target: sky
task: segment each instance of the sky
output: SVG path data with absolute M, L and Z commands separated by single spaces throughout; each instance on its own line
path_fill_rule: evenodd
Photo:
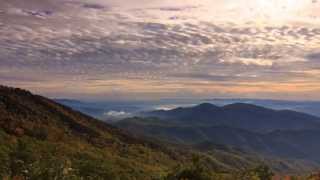
M 36 93 L 55 98 L 66 98 L 108 100 L 138 100 L 147 99 L 154 100 L 166 98 L 249 98 L 303 100 L 320 100 L 320 1 L 316 0 L 129 0 L 0 0 L 0 84 L 28 89 Z

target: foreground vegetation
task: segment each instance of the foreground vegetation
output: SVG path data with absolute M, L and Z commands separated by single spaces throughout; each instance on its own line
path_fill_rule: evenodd
M 90 179 L 94 180 L 99 179 L 114 180 L 133 179 L 184 180 L 209 180 L 213 179 L 230 180 L 234 179 L 253 180 L 269 180 L 274 175 L 267 166 L 261 166 L 244 171 L 234 172 L 215 172 L 206 166 L 206 163 L 201 161 L 200 156 L 194 156 L 192 161 L 168 170 L 160 169 L 154 169 L 157 173 L 150 173 L 152 168 L 147 166 L 143 169 L 138 169 L 139 167 L 135 166 L 135 162 L 130 162 L 133 164 L 126 164 L 129 162 L 119 159 L 117 163 L 113 161 L 114 157 L 105 157 L 102 152 L 94 150 L 90 152 L 67 148 L 61 144 L 51 144 L 44 142 L 36 141 L 30 138 L 22 138 L 9 147 L 1 146 L 0 157 L 2 163 L 0 165 L 0 175 L 1 179 L 19 179 L 23 180 L 30 179 L 39 180 L 46 179 L 50 180 L 61 179 L 69 179 L 73 180 L 82 179 Z M 2 132 L 1 135 L 1 142 L 13 140 Z
M 251 174 L 251 171 L 232 172 L 213 164 L 202 156 L 200 154 L 181 154 L 185 160 L 178 156 L 174 159 L 175 155 L 170 156 L 164 152 L 154 150 L 143 145 L 124 145 L 123 149 L 116 147 L 111 147 L 118 145 L 114 144 L 110 147 L 97 147 L 74 137 L 70 139 L 67 137 L 61 141 L 50 141 L 48 135 L 42 135 L 47 133 L 43 129 L 41 134 L 35 137 L 31 137 L 26 135 L 20 136 L 8 134 L 7 132 L 0 130 L 0 179 L 31 180 L 41 180 L 45 179 L 52 180 L 61 180 L 65 179 L 69 180 L 86 179 L 127 180 L 136 179 L 172 180 L 189 179 L 201 180 L 218 179 L 225 180 L 249 176 L 256 177 L 255 173 Z
M 71 147 L 59 142 L 53 143 L 49 143 L 45 141 L 27 137 L 15 138 L 0 130 L 1 139 L 0 152 L 0 179 L 43 180 L 69 179 L 73 180 L 82 179 L 90 179 L 94 180 L 99 179 L 113 180 L 138 179 L 171 180 L 189 179 L 192 180 L 212 180 L 219 179 L 224 180 L 239 179 L 266 180 L 271 179 L 273 174 L 269 168 L 265 166 L 261 166 L 248 170 L 231 172 L 215 171 L 208 167 L 208 163 L 204 162 L 201 156 L 194 155 L 190 162 L 185 162 L 180 164 L 172 162 L 172 165 L 170 165 L 171 160 L 163 159 L 168 163 L 166 167 L 161 165 L 161 153 L 158 161 L 154 160 L 150 161 L 152 154 L 148 154 L 143 148 L 133 152 L 126 152 L 123 156 L 128 153 L 128 157 L 132 153 L 138 156 L 129 160 L 107 152 L 103 149 L 86 147 L 80 147 L 84 144 L 79 145 L 75 144 Z M 139 162 L 139 156 L 145 154 L 144 159 L 146 163 L 142 166 Z M 154 166 L 150 165 L 154 162 Z
M 0 167 L 0 179 L 31 180 L 78 180 L 82 179 L 95 180 L 122 180 L 141 179 L 164 180 L 270 180 L 275 179 L 276 176 L 268 166 L 262 165 L 237 171 L 224 172 L 222 171 L 214 171 L 210 169 L 200 156 L 193 156 L 192 160 L 183 164 L 178 165 L 173 168 L 165 170 L 159 168 L 157 172 L 153 173 L 149 173 L 145 169 L 138 169 L 133 162 L 129 164 L 125 161 L 115 162 L 109 158 L 104 157 L 99 151 L 93 152 L 84 152 L 73 149 L 68 149 L 59 143 L 54 145 L 43 142 L 37 142 L 29 138 L 20 138 L 13 146 L 9 147 L 1 146 L 0 157 L 1 162 Z M 294 176 L 282 176 L 277 179 L 290 180 L 320 180 L 320 175 L 318 174 L 302 177 Z M 10 140 L 2 131 L 1 136 L 1 142 Z

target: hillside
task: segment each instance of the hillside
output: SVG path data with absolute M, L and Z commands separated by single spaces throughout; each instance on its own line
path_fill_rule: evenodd
M 125 179 L 129 178 L 148 179 L 159 177 L 175 166 L 180 162 L 184 162 L 185 154 L 180 155 L 178 150 L 174 151 L 161 145 L 144 140 L 137 139 L 118 129 L 63 106 L 40 96 L 33 95 L 29 92 L 19 89 L 0 87 L 0 157 L 1 161 L 0 168 L 0 175 L 27 177 L 35 179 L 42 179 L 47 176 L 60 179 L 59 177 L 63 175 L 69 177 L 81 177 L 87 179 Z
M 188 167 L 194 156 L 200 157 L 202 163 L 209 174 L 219 173 L 225 176 L 230 176 L 234 173 L 263 163 L 263 159 L 234 149 L 210 148 L 210 153 L 206 151 L 197 151 L 193 147 L 159 142 L 155 140 L 142 139 L 68 108 L 46 98 L 32 94 L 24 90 L 0 86 L 0 93 L 0 178 L 31 179 L 111 179 L 164 179 L 169 173 L 178 172 L 184 166 Z M 280 170 L 293 172 L 298 166 L 292 167 L 287 165 Z M 272 160 L 276 168 L 285 162 Z
M 305 114 L 292 111 L 277 111 L 247 104 L 234 104 L 222 107 L 218 107 L 210 104 L 202 104 L 197 106 L 188 108 L 179 108 L 168 111 L 156 111 L 143 114 L 153 116 L 153 118 L 132 118 L 121 121 L 114 125 L 140 135 L 156 138 L 169 142 L 177 142 L 182 144 L 197 145 L 206 142 L 225 145 L 239 148 L 247 152 L 257 153 L 265 157 L 274 157 L 284 159 L 291 159 L 305 161 L 318 164 L 320 161 L 320 154 L 319 156 L 320 147 L 317 142 L 320 136 L 319 118 Z
M 161 122 L 148 119 L 140 119 L 136 118 L 134 119 L 128 119 L 117 123 L 116 125 L 121 128 L 125 129 L 134 133 L 159 139 L 170 142 L 176 142 L 184 144 L 196 144 L 204 142 L 210 142 L 227 145 L 239 148 L 249 152 L 255 152 L 269 156 L 275 156 L 281 158 L 306 159 L 311 161 L 315 160 L 319 162 L 320 158 L 318 153 L 320 148 L 316 142 L 320 134 L 320 130 L 310 130 L 288 131 L 278 131 L 270 133 L 260 133 L 248 131 L 243 129 L 221 126 L 192 126 Z

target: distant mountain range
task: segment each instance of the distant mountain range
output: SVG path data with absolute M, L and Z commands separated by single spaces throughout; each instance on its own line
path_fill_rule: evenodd
M 197 147 L 200 143 L 204 149 L 203 144 L 222 144 L 242 149 L 246 151 L 282 158 L 300 159 L 310 161 L 317 163 L 320 159 L 320 146 L 317 145 L 317 139 L 320 138 L 320 118 L 316 116 L 290 110 L 280 110 L 280 107 L 287 107 L 286 109 L 295 109 L 290 107 L 303 107 L 295 103 L 304 103 L 314 109 L 318 107 L 316 102 L 298 102 L 284 101 L 262 100 L 242 100 L 245 102 L 253 102 L 257 104 L 266 104 L 277 109 L 271 109 L 253 104 L 243 103 L 231 103 L 242 101 L 239 99 L 227 100 L 219 99 L 211 100 L 219 103 L 219 107 L 210 103 L 203 103 L 195 106 L 181 107 L 169 110 L 152 110 L 155 104 L 142 103 L 139 107 L 134 103 L 129 103 L 125 105 L 110 103 L 102 103 L 93 105 L 88 103 L 68 100 L 63 101 L 59 100 L 58 101 L 83 112 L 85 107 L 94 107 L 98 108 L 107 107 L 100 112 L 113 109 L 118 110 L 127 110 L 137 117 L 128 118 L 124 120 L 114 123 L 114 125 L 138 135 L 146 136 L 162 140 L 173 143 L 178 143 L 192 145 Z M 111 119 L 105 116 L 104 115 L 104 120 Z M 92 112 L 85 112 L 90 115 Z M 143 112 L 138 112 L 142 108 Z
M 274 110 L 250 104 L 238 103 L 228 105 L 220 107 L 207 103 L 204 103 L 197 106 L 185 108 L 179 108 L 171 110 L 161 110 L 142 113 L 143 116 L 152 117 L 159 117 L 157 118 L 193 125 L 216 126 L 225 126 L 243 129 L 251 131 L 262 132 L 268 132 L 276 130 L 290 130 L 313 129 L 320 129 L 320 118 L 306 114 L 288 110 Z
M 168 110 L 180 107 L 190 107 L 195 106 L 203 102 L 207 102 L 216 105 L 220 107 L 232 104 L 239 103 L 250 104 L 260 106 L 277 110 L 291 110 L 295 111 L 309 114 L 320 117 L 320 102 L 314 101 L 297 101 L 275 100 L 251 99 L 207 99 L 203 100 L 187 99 L 164 99 L 156 101 L 82 101 L 70 99 L 55 99 L 56 102 L 63 104 L 81 112 L 99 119 L 108 121 L 111 120 L 117 120 L 122 119 L 125 117 L 133 117 L 138 115 L 142 111 Z
M 178 142 L 184 144 L 192 144 L 196 146 L 205 142 L 228 145 L 242 149 L 246 151 L 258 153 L 267 156 L 271 156 L 281 158 L 302 159 L 314 162 L 320 162 L 320 146 L 317 142 L 320 137 L 320 118 L 310 115 L 293 111 L 285 110 L 275 110 L 249 104 L 238 103 L 219 107 L 208 103 L 204 103 L 197 106 L 185 108 L 178 108 L 171 110 L 165 110 L 146 112 L 142 114 L 143 117 L 130 118 L 116 123 L 118 127 L 128 130 L 134 133 L 156 138 L 172 142 Z

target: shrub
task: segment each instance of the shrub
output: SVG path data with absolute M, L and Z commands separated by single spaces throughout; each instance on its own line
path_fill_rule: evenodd
M 245 170 L 240 172 L 235 175 L 236 176 L 235 179 L 240 180 L 272 180 L 274 174 L 268 166 L 262 165 L 260 165 L 252 169 Z
M 168 180 L 208 180 L 212 179 L 212 175 L 208 169 L 201 163 L 201 160 L 199 156 L 194 156 L 193 159 L 192 164 L 188 167 L 179 167 L 171 173 L 164 179 Z
M 30 175 L 32 171 L 33 165 L 32 165 L 35 161 L 35 157 L 27 143 L 23 141 L 19 140 L 18 141 L 18 142 L 14 151 L 9 154 L 10 158 L 10 169 L 11 173 L 10 173 L 12 177 L 22 177 L 25 179 L 26 179 L 31 176 Z

